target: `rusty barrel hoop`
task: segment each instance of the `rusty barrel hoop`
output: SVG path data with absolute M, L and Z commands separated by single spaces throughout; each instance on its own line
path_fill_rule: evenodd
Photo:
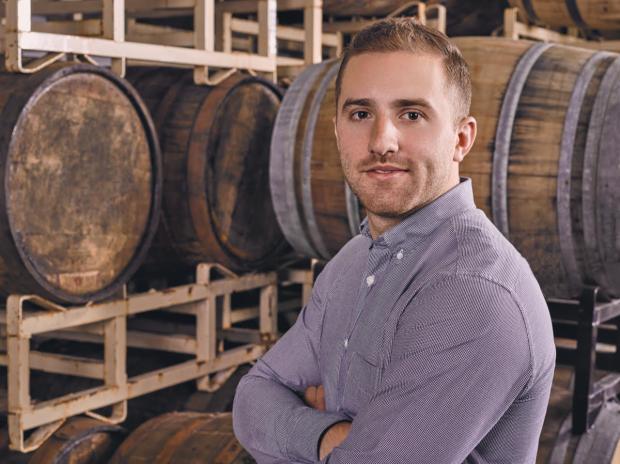
M 161 188 L 161 155 L 154 127 L 147 110 L 135 90 L 124 80 L 103 68 L 86 64 L 75 64 L 57 63 L 38 73 L 26 76 L 4 74 L 2 78 L 10 98 L 0 97 L 2 107 L 2 127 L 0 131 L 0 151 L 5 158 L 18 149 L 15 138 L 17 129 L 27 121 L 38 100 L 49 95 L 53 86 L 63 84 L 63 80 L 82 76 L 86 79 L 102 78 L 101 82 L 108 82 L 126 100 L 137 118 L 148 148 L 150 186 L 148 199 L 149 205 L 141 235 L 128 258 L 122 258 L 127 264 L 119 271 L 114 273 L 114 277 L 101 287 L 86 291 L 73 293 L 47 280 L 42 272 L 41 263 L 27 252 L 27 241 L 17 220 L 17 215 L 20 211 L 11 209 L 13 198 L 9 189 L 12 184 L 13 168 L 7 161 L 3 162 L 4 189 L 0 189 L 0 223 L 6 224 L 2 229 L 4 246 L 0 253 L 3 265 L 11 269 L 3 270 L 13 277 L 2 284 L 2 293 L 35 293 L 52 300 L 71 303 L 80 303 L 107 298 L 118 292 L 121 286 L 132 276 L 145 256 L 154 235 L 159 215 Z M 101 172 L 103 183 L 114 179 L 118 172 Z M 42 163 L 49 159 L 44 153 L 38 160 Z M 66 101 L 81 96 L 66 94 Z M 123 130 L 113 126 L 114 131 Z M 91 205 L 96 208 L 102 205 Z

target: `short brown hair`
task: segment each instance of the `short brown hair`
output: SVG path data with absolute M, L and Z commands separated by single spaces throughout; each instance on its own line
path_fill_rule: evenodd
M 471 99 L 471 80 L 469 68 L 460 51 L 443 33 L 422 24 L 413 18 L 390 18 L 376 22 L 358 32 L 343 53 L 341 64 L 336 81 L 336 100 L 337 102 L 341 92 L 342 78 L 348 62 L 350 58 L 364 53 L 405 51 L 435 54 L 443 58 L 444 71 L 447 84 L 454 87 L 459 101 L 456 107 L 458 119 L 469 114 Z

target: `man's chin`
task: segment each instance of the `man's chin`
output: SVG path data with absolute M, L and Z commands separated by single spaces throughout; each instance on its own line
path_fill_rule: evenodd
M 396 219 L 405 217 L 409 214 L 409 210 L 406 208 L 399 207 L 392 205 L 380 205 L 372 204 L 365 207 L 366 211 L 371 214 L 377 216 L 382 217 L 388 219 Z

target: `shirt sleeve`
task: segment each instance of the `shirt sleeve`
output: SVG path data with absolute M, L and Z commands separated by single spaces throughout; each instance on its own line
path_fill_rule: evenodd
M 310 302 L 302 310 L 295 323 L 241 380 L 237 388 L 233 405 L 233 429 L 238 440 L 260 464 L 285 463 L 318 463 L 318 449 L 319 439 L 325 430 L 335 423 L 349 419 L 343 414 L 316 410 L 306 405 L 302 398 L 306 387 L 321 384 L 318 354 L 324 304 L 329 264 L 319 276 L 314 286 Z
M 462 463 L 494 426 L 528 383 L 531 376 L 531 357 L 525 325 L 518 306 L 509 291 L 498 285 L 480 278 L 452 276 L 421 292 L 409 303 L 399 320 L 392 346 L 390 360 L 382 374 L 379 386 L 367 405 L 360 410 L 354 419 L 348 438 L 321 462 L 331 464 L 419 463 L 449 464 Z

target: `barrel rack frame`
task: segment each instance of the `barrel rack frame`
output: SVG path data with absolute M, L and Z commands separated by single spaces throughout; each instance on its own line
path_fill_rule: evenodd
M 394 17 L 410 10 L 415 7 L 416 11 L 416 17 L 421 23 L 434 28 L 444 33 L 446 32 L 447 11 L 445 6 L 438 4 L 428 6 L 424 1 L 409 1 L 387 15 L 387 17 Z M 325 31 L 343 34 L 352 34 L 357 32 L 376 21 L 371 19 L 353 18 L 350 20 L 345 21 L 331 18 L 324 26 Z
M 538 41 L 555 43 L 586 48 L 604 50 L 616 52 L 620 52 L 620 40 L 590 40 L 580 37 L 580 30 L 576 27 L 568 29 L 567 33 L 563 33 L 535 25 L 523 23 L 518 18 L 518 8 L 508 8 L 504 10 L 503 27 L 503 36 L 514 40 L 523 39 L 529 39 Z
M 604 297 L 598 287 L 585 286 L 579 300 L 547 299 L 554 327 L 555 336 L 576 340 L 576 348 L 557 346 L 557 362 L 574 365 L 575 370 L 572 415 L 572 434 L 581 434 L 590 429 L 603 403 L 620 393 L 620 330 L 620 299 L 611 300 Z M 597 344 L 602 342 L 615 346 L 615 352 L 597 352 Z M 599 380 L 594 381 L 594 372 L 596 368 L 609 372 Z
M 301 67 L 322 61 L 325 46 L 329 57 L 339 57 L 343 46 L 343 34 L 352 34 L 373 21 L 363 19 L 331 20 L 323 25 L 322 0 L 231 0 L 220 2 L 213 0 L 5 0 L 0 6 L 0 16 L 4 18 L 0 28 L 0 46 L 4 52 L 6 70 L 19 73 L 33 73 L 56 61 L 63 59 L 69 54 L 95 64 L 102 64 L 93 57 L 109 59 L 112 70 L 123 77 L 128 62 L 138 65 L 156 63 L 172 66 L 193 67 L 196 84 L 216 84 L 227 77 L 233 70 L 240 69 L 258 73 L 276 81 L 279 70 L 283 75 L 293 76 L 299 73 Z M 445 32 L 446 10 L 442 5 L 427 6 L 421 1 L 411 1 L 391 14 L 394 15 L 417 6 L 416 16 L 419 20 Z M 150 24 L 138 21 L 143 18 L 174 17 L 181 15 L 194 15 L 194 31 Z M 303 27 L 277 26 L 277 11 L 303 10 Z M 303 58 L 278 55 L 277 39 L 302 51 Z M 250 42 L 232 36 L 237 32 L 249 38 L 256 37 L 256 54 L 248 49 Z M 250 13 L 256 15 L 256 21 L 234 17 L 233 15 Z M 26 62 L 24 53 L 43 55 Z M 58 15 L 69 16 L 73 19 L 57 19 Z M 434 14 L 436 18 L 427 18 L 427 12 Z M 102 16 L 92 19 L 92 14 Z
M 5 332 L 0 340 L 0 364 L 7 365 L 9 445 L 11 449 L 26 452 L 36 449 L 71 416 L 85 414 L 110 423 L 121 423 L 125 418 L 129 399 L 195 379 L 199 390 L 215 391 L 238 366 L 258 359 L 277 338 L 277 276 L 275 272 L 237 276 L 217 265 L 202 264 L 197 267 L 195 283 L 130 295 L 104 302 L 68 308 L 32 295 L 10 295 L 5 308 L 0 314 L 0 328 Z M 36 403 L 30 397 L 30 370 L 41 370 L 49 373 L 64 374 L 102 380 L 104 385 Z M 158 310 L 195 316 L 195 336 L 127 331 L 128 316 Z M 126 367 L 127 347 L 134 347 L 189 354 L 194 356 L 190 360 L 128 378 Z M 39 352 L 30 349 L 30 338 L 37 335 L 63 339 L 87 340 L 103 344 L 104 360 Z M 232 293 L 258 291 L 259 303 L 257 307 L 232 308 L 231 302 Z M 235 327 L 234 323 L 259 317 L 258 329 Z M 105 417 L 93 411 L 112 406 L 110 415 Z M 224 339 L 242 345 L 224 350 Z M 33 430 L 26 439 L 24 432 Z M 221 277 L 213 278 L 218 271 Z
M 261 73 L 276 80 L 277 64 L 276 38 L 305 43 L 303 60 L 289 60 L 282 58 L 282 64 L 308 64 L 321 61 L 323 42 L 338 52 L 340 43 L 337 34 L 322 35 L 322 9 L 320 0 L 237 0 L 223 2 L 207 0 L 6 0 L 4 8 L 0 7 L 5 23 L 0 29 L 7 69 L 12 72 L 33 73 L 69 54 L 80 56 L 96 65 L 93 55 L 111 59 L 111 68 L 122 77 L 129 59 L 135 64 L 153 63 L 194 68 L 194 77 L 197 84 L 216 84 L 230 74 L 231 70 L 240 69 Z M 194 14 L 194 30 L 190 31 L 141 23 L 135 20 L 142 17 L 173 17 L 181 14 Z M 276 10 L 304 10 L 304 29 L 276 28 Z M 257 35 L 257 53 L 233 51 L 232 31 Z M 233 18 L 233 13 L 256 13 L 257 21 L 250 21 Z M 46 54 L 26 64 L 22 55 L 27 51 Z M 73 20 L 46 20 L 58 14 L 73 15 Z M 102 19 L 84 19 L 85 14 L 100 14 Z M 214 75 L 209 73 L 209 67 L 221 70 Z M 37 16 L 38 21 L 33 21 L 33 14 Z

